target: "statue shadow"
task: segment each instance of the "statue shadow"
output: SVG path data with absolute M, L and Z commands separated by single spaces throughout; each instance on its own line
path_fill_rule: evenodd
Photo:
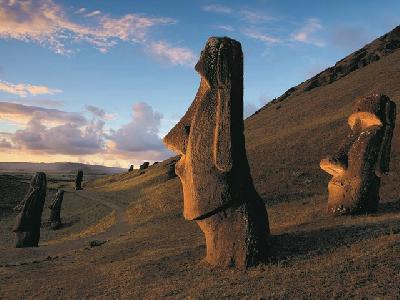
M 309 231 L 301 230 L 272 236 L 270 242 L 269 256 L 268 263 L 275 263 L 289 262 L 293 260 L 309 259 L 313 257 L 320 256 L 332 252 L 337 249 L 343 247 L 349 247 L 355 243 L 385 235 L 400 233 L 400 223 L 395 219 L 377 222 L 351 225 L 340 225 L 328 228 L 323 228 Z M 392 211 L 394 205 L 390 203 L 386 209 Z

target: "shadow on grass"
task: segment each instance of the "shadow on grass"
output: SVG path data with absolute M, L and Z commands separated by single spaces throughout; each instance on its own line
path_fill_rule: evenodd
M 270 242 L 270 256 L 268 260 L 271 263 L 280 263 L 288 260 L 297 259 L 307 259 L 332 252 L 341 247 L 349 247 L 353 244 L 369 239 L 373 239 L 385 235 L 400 233 L 400 222 L 397 220 L 389 220 L 375 223 L 368 223 L 353 225 L 340 225 L 329 228 L 324 228 L 308 231 L 298 231 L 272 236 Z M 386 209 L 391 211 L 398 206 L 398 202 L 387 205 Z

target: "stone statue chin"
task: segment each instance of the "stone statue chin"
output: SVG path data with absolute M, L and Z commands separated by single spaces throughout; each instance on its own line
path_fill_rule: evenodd
M 334 214 L 342 214 L 365 213 L 373 212 L 377 210 L 379 202 L 380 177 L 389 171 L 390 153 L 392 136 L 395 124 L 396 110 L 396 105 L 388 97 L 383 95 L 374 94 L 367 97 L 356 100 L 354 104 L 353 112 L 348 119 L 348 123 L 351 129 L 351 132 L 344 141 L 337 152 L 332 156 L 321 160 L 320 165 L 321 169 L 333 176 L 328 185 L 329 196 L 328 203 L 328 211 Z
M 164 143 L 172 150 L 182 156 L 176 165 L 176 172 L 182 183 L 184 198 L 184 217 L 188 220 L 195 220 L 205 234 L 207 246 L 207 261 L 216 265 L 228 265 L 244 267 L 257 263 L 265 257 L 267 238 L 269 234 L 268 219 L 264 203 L 255 190 L 250 174 L 245 147 L 243 115 L 243 56 L 240 43 L 227 37 L 222 38 L 210 37 L 195 68 L 201 77 L 200 86 L 193 102 L 184 116 L 164 138 Z

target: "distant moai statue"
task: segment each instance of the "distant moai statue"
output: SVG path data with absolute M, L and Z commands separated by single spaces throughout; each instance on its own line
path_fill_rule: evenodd
M 206 260 L 213 265 L 247 268 L 264 260 L 267 253 L 267 241 L 270 232 L 265 204 L 254 188 L 251 176 L 245 148 L 243 113 L 243 55 L 240 43 L 230 38 L 210 37 L 207 42 L 195 69 L 201 76 L 200 86 L 193 102 L 184 116 L 164 138 L 164 143 L 169 148 L 182 156 L 176 164 L 176 172 L 182 183 L 184 199 L 184 218 L 196 221 L 205 235 L 207 250 Z
M 82 190 L 83 173 L 83 171 L 82 170 L 78 170 L 75 181 L 75 190 Z
M 144 170 L 148 168 L 150 164 L 149 162 L 145 162 L 141 165 L 140 165 L 139 169 L 142 170 Z
M 177 175 L 175 171 L 175 163 L 171 163 L 173 164 L 168 165 L 167 174 L 167 178 L 168 180 L 177 177 Z
M 47 184 L 46 175 L 42 172 L 37 172 L 31 180 L 29 190 L 23 201 L 20 213 L 16 216 L 16 222 L 13 228 L 16 236 L 15 248 L 32 247 L 38 247 L 40 236 L 41 218 L 46 195 Z
M 332 156 L 321 160 L 320 165 L 321 169 L 333 176 L 328 185 L 329 198 L 328 199 L 328 211 L 336 215 L 347 214 L 368 213 L 376 211 L 378 207 L 380 199 L 379 195 L 380 183 L 380 178 L 383 174 L 387 174 L 389 169 L 391 142 L 395 125 L 396 111 L 396 105 L 387 96 L 383 95 L 374 94 L 355 101 L 352 113 L 348 119 L 348 123 L 351 129 L 351 133 L 347 137 L 336 153 Z
M 132 172 L 134 170 L 134 166 L 132 165 L 130 165 L 128 172 Z
M 52 204 L 48 207 L 51 211 L 50 215 L 50 219 L 51 229 L 55 230 L 60 228 L 62 224 L 60 216 L 61 208 L 62 203 L 64 194 L 64 190 L 60 189 L 59 189 L 56 194 Z

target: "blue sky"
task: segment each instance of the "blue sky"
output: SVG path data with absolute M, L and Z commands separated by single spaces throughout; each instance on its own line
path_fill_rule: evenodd
M 245 112 L 249 114 L 289 88 L 303 81 L 398 25 L 400 1 L 280 1 L 266 0 L 244 1 L 129 1 L 125 0 L 115 1 L 0 0 L 0 161 L 76 161 L 125 166 L 131 163 L 137 164 L 144 160 L 160 160 L 172 154 L 162 146 L 161 138 L 184 113 L 192 101 L 199 85 L 199 78 L 193 67 L 208 36 L 229 36 L 241 41 L 244 53 L 244 89 Z

